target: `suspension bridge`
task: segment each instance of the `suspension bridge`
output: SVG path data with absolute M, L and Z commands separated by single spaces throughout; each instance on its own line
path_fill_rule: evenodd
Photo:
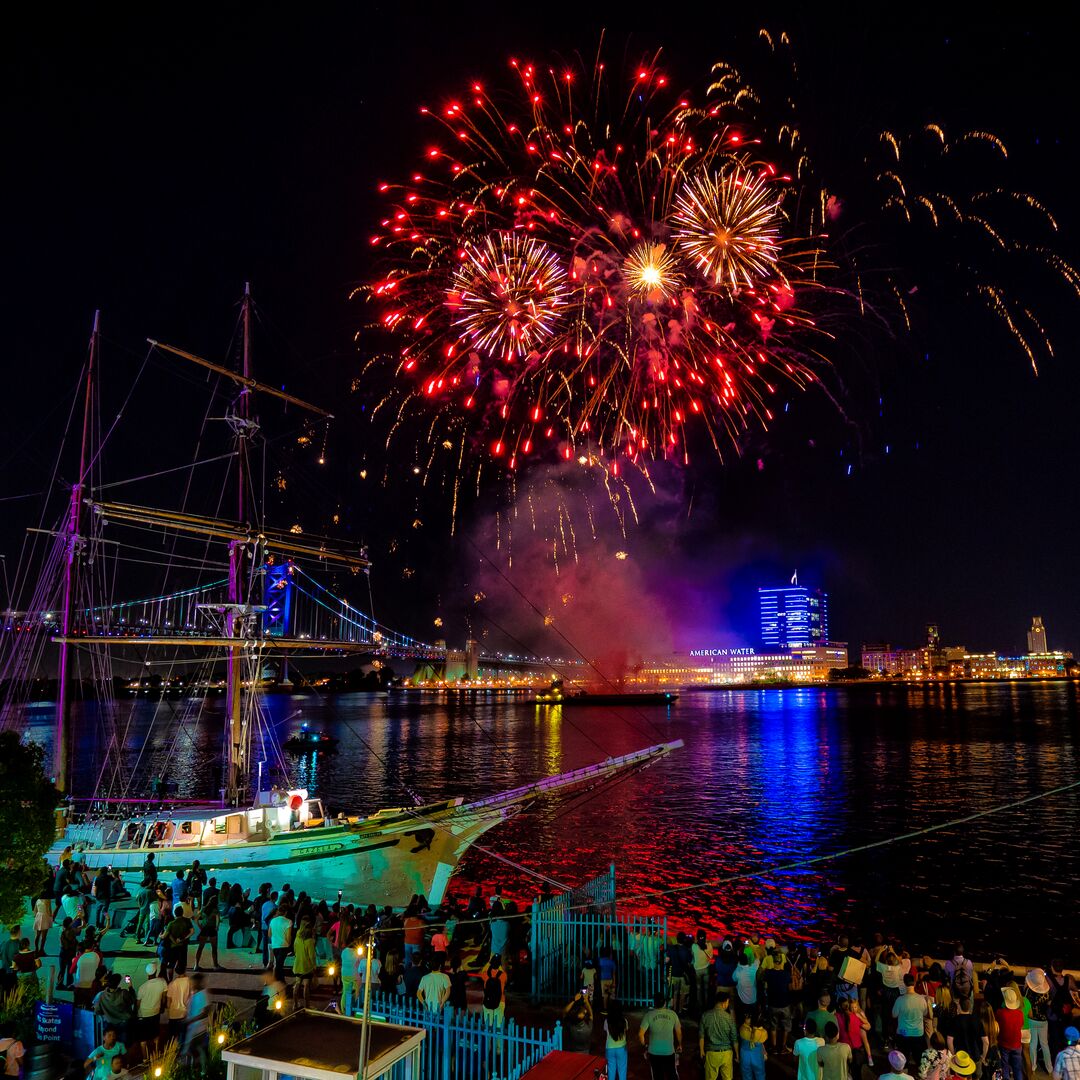
M 456 653 L 441 642 L 427 643 L 381 623 L 357 605 L 334 592 L 298 563 L 289 560 L 267 563 L 257 572 L 262 576 L 261 603 L 244 605 L 241 614 L 242 635 L 228 636 L 225 617 L 238 606 L 228 601 L 228 577 L 160 595 L 122 601 L 74 611 L 66 640 L 72 644 L 121 646 L 186 645 L 208 648 L 236 648 L 238 644 L 255 651 L 286 653 L 313 650 L 379 659 L 401 659 L 430 664 L 443 664 Z M 55 641 L 62 641 L 58 611 L 21 612 L 5 611 L 2 624 L 4 633 L 51 632 Z M 548 665 L 547 658 L 473 649 L 477 664 L 524 669 Z

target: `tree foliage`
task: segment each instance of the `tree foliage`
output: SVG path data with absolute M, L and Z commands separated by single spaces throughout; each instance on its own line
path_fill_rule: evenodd
M 55 834 L 54 812 L 60 797 L 47 777 L 44 766 L 44 751 L 40 745 L 33 743 L 23 744 L 15 731 L 0 732 L 0 922 L 6 925 L 18 922 L 25 910 L 24 899 L 42 888 L 44 871 L 43 856 L 53 842 Z

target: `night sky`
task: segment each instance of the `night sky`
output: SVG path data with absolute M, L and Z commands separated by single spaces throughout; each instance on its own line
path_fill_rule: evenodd
M 366 315 L 348 292 L 374 271 L 366 239 L 380 215 L 376 183 L 407 175 L 426 143 L 418 106 L 439 102 L 470 78 L 500 76 L 508 57 L 593 52 L 601 26 L 629 57 L 663 46 L 672 81 L 699 86 L 714 58 L 757 55 L 757 21 L 732 19 L 729 7 L 691 23 L 684 18 L 627 25 L 616 15 L 581 25 L 544 4 L 526 16 L 482 20 L 474 7 L 441 7 L 438 18 L 403 17 L 393 5 L 323 5 L 307 10 L 173 7 L 135 15 L 101 5 L 10 28 L 2 73 L 5 146 L 4 372 L 0 551 L 17 552 L 23 527 L 36 524 L 39 500 L 15 498 L 44 490 L 95 308 L 103 309 L 107 412 L 114 411 L 143 359 L 147 336 L 228 361 L 242 283 L 251 279 L 261 315 L 256 343 L 260 376 L 335 410 L 324 469 L 294 447 L 298 416 L 280 417 L 282 468 L 293 479 L 280 513 L 370 544 L 378 617 L 419 637 L 463 639 L 467 621 L 491 643 L 547 648 L 540 619 L 478 567 L 478 552 L 493 542 L 488 497 L 464 507 L 452 536 L 445 498 L 414 480 L 411 456 L 392 462 L 389 488 L 379 487 L 386 456 L 366 417 L 367 392 L 349 393 L 362 363 L 353 337 Z M 1023 354 L 981 309 L 950 294 L 947 268 L 925 260 L 912 268 L 920 288 L 913 334 L 870 341 L 843 368 L 840 407 L 803 395 L 769 437 L 750 438 L 741 457 L 664 477 L 661 493 L 641 503 L 641 526 L 584 546 L 572 589 L 600 589 L 656 615 L 666 628 L 652 643 L 640 632 L 626 647 L 652 649 L 755 638 L 756 586 L 785 582 L 797 567 L 801 582 L 828 589 L 834 638 L 919 644 L 924 622 L 939 622 L 945 643 L 1019 653 L 1032 614 L 1043 615 L 1051 647 L 1080 649 L 1075 544 L 1080 508 L 1076 492 L 1079 300 L 1063 286 L 1038 300 L 1058 351 L 1035 378 Z M 1056 248 L 1070 263 L 1080 262 L 1073 46 L 1054 23 L 939 24 L 900 9 L 872 29 L 836 15 L 769 23 L 796 39 L 804 113 L 838 190 L 850 155 L 881 127 L 912 130 L 929 121 L 998 132 L 1010 147 L 1009 180 L 1050 206 L 1060 224 Z M 197 378 L 156 359 L 128 413 L 132 431 L 111 452 L 108 465 L 121 477 L 184 463 L 193 453 L 179 413 L 206 406 Z M 549 571 L 530 564 L 527 541 L 509 576 L 545 610 L 553 603 Z M 566 613 L 575 643 L 590 630 Z

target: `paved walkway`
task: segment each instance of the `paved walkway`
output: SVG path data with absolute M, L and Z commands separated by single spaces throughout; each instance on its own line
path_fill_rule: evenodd
M 248 949 L 224 949 L 227 926 L 221 926 L 219 956 L 222 968 L 214 970 L 209 945 L 203 952 L 202 969 L 205 973 L 209 990 L 217 1001 L 231 1003 L 240 1014 L 251 1009 L 261 992 L 263 967 L 261 953 Z M 122 976 L 130 976 L 133 988 L 137 989 L 147 978 L 145 967 L 150 962 L 159 962 L 156 949 L 142 945 L 134 935 L 125 936 L 121 931 L 135 913 L 134 901 L 126 900 L 112 906 L 110 913 L 113 926 L 101 936 L 101 948 L 107 967 Z M 42 985 L 56 986 L 61 918 L 49 932 L 39 975 Z M 323 979 L 322 987 L 316 987 L 310 998 L 311 1007 L 323 1008 L 330 1002 L 329 980 Z M 54 990 L 54 999 L 60 1001 L 71 1001 L 73 996 L 70 990 Z M 33 940 L 32 919 L 26 917 L 22 924 L 22 934 Z M 192 973 L 197 945 L 191 944 L 188 951 L 188 972 Z

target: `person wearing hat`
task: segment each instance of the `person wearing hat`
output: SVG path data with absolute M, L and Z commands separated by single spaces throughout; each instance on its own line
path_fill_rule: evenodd
M 717 993 L 726 993 L 734 998 L 735 992 L 734 972 L 738 961 L 733 942 L 726 938 L 721 944 L 720 953 L 716 956 L 714 964 L 716 989 Z
M 1029 1052 L 1032 1072 L 1037 1071 L 1040 1046 L 1041 1047 L 1046 1071 L 1052 1072 L 1052 1060 L 1048 1039 L 1049 1017 L 1048 1012 L 1052 996 L 1051 987 L 1044 970 L 1040 968 L 1033 968 L 1027 972 L 1023 993 L 1030 1005 L 1030 1016 L 1028 1022 L 1030 1033 Z
M 148 1060 L 151 1053 L 156 1050 L 160 1033 L 161 1015 L 165 1002 L 168 986 L 165 980 L 158 975 L 157 965 L 152 962 L 145 966 L 146 979 L 136 992 L 137 1007 L 136 1012 L 136 1038 L 144 1060 Z
M 907 1059 L 903 1052 L 899 1050 L 893 1050 L 888 1055 L 888 1060 L 891 1071 L 882 1075 L 878 1080 L 910 1080 L 905 1071 L 907 1063 Z
M 765 1063 L 766 1057 L 765 1044 L 768 1037 L 768 1031 L 759 1024 L 757 1016 L 747 1016 L 739 1030 L 739 1061 L 742 1080 L 765 1080 Z
M 766 962 L 769 966 L 763 970 L 763 982 L 766 995 L 767 1013 L 771 1034 L 771 1048 L 773 1053 L 786 1055 L 788 1051 L 788 1042 L 792 1028 L 791 968 L 780 949 L 774 947 Z
M 943 1031 L 947 1039 L 948 1051 L 955 1056 L 962 1053 L 971 1058 L 976 1064 L 976 1079 L 982 1075 L 982 1062 L 986 1060 L 989 1051 L 990 1041 L 985 1026 L 980 1017 L 975 1015 L 973 1007 L 974 1003 L 971 997 L 956 999 L 956 1011 L 953 1016 L 944 1018 Z
M 1022 1056 L 1021 1050 L 1024 1021 L 1020 995 L 1014 984 L 1008 984 L 1002 987 L 1002 1007 L 995 1010 L 995 1016 L 998 1026 L 998 1047 L 1000 1055 L 1003 1080 L 1024 1080 Z
M 950 1065 L 950 1070 L 953 1075 L 964 1077 L 969 1077 L 975 1075 L 977 1068 L 977 1062 L 965 1051 L 959 1051 L 952 1058 Z
M 691 988 L 691 1000 L 699 1016 L 704 1013 L 708 1007 L 709 997 L 709 984 L 713 969 L 714 951 L 703 929 L 698 929 L 695 941 L 691 944 L 692 972 L 693 982 Z
M 1080 1031 L 1074 1026 L 1068 1026 L 1064 1032 L 1066 1047 L 1057 1056 L 1053 1069 L 1053 1080 L 1080 1080 Z

